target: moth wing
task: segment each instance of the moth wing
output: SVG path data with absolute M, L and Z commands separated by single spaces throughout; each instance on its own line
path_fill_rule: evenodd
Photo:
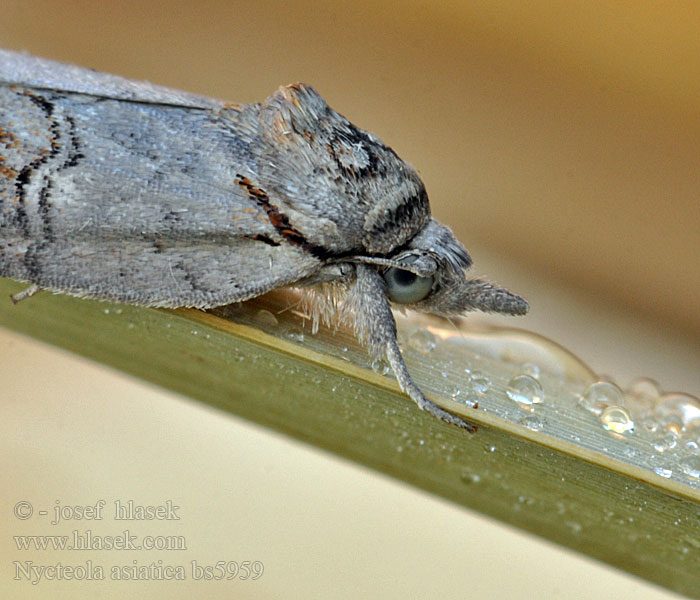
M 195 108 L 219 108 L 225 104 L 221 101 L 151 84 L 143 81 L 135 81 L 114 75 L 16 52 L 0 49 L 0 85 L 12 85 L 47 90 L 79 93 L 99 97 L 148 103 L 156 103 Z
M 128 101 L 28 87 L 0 86 L 0 275 L 34 283 L 43 288 L 83 296 L 155 306 L 180 306 L 211 307 L 249 298 L 307 277 L 319 269 L 323 262 L 283 235 L 276 214 L 270 214 L 274 196 L 264 201 L 239 182 L 242 176 L 254 179 L 255 159 L 249 152 L 257 121 L 253 109 L 222 115 L 217 111 L 139 101 Z
M 225 245 L 167 240 L 156 246 L 147 240 L 135 239 L 126 244 L 104 238 L 87 242 L 60 246 L 58 251 L 49 245 L 44 252 L 35 252 L 38 264 L 51 253 L 51 262 L 44 260 L 41 271 L 30 279 L 42 289 L 83 297 L 115 301 L 148 306 L 210 308 L 249 299 L 274 289 L 293 284 L 318 270 L 318 261 L 294 248 L 274 247 L 253 239 L 233 236 Z

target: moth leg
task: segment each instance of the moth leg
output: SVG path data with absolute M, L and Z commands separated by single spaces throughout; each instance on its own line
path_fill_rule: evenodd
M 419 407 L 443 421 L 460 427 L 472 433 L 476 431 L 477 427 L 461 418 L 442 409 L 426 398 L 410 375 L 400 352 L 397 339 L 396 324 L 387 299 L 384 280 L 376 270 L 359 263 L 356 267 L 356 283 L 348 297 L 348 307 L 352 309 L 352 315 L 355 334 L 362 343 L 367 346 L 372 355 L 386 357 L 395 374 L 401 389 L 410 396 Z
M 36 284 L 31 284 L 30 286 L 18 293 L 9 296 L 14 304 L 16 304 L 36 294 L 43 289 Z

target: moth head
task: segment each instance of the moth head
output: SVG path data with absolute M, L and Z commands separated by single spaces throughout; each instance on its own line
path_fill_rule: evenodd
M 402 246 L 430 221 L 429 203 L 425 188 L 416 171 L 377 137 L 357 127 L 330 107 L 312 87 L 297 83 L 282 87 L 263 103 L 261 117 L 265 134 L 278 154 L 273 162 L 278 170 L 275 181 L 283 182 L 284 188 L 281 192 L 301 211 L 325 216 L 334 221 L 343 238 L 351 248 L 363 248 L 369 255 L 387 254 L 397 247 Z
M 385 267 L 383 274 L 388 298 L 394 303 L 424 312 L 446 316 L 457 315 L 469 310 L 477 310 L 515 315 L 525 314 L 530 307 L 523 298 L 485 281 L 466 279 L 464 271 L 471 266 L 472 262 L 464 247 L 459 243 L 449 229 L 432 218 L 423 230 L 410 241 L 406 248 L 383 263 Z

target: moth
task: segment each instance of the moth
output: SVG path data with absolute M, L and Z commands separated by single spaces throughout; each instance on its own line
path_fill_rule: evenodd
M 315 291 L 315 323 L 335 316 L 352 323 L 356 336 L 374 358 L 386 358 L 402 388 L 420 407 L 443 421 L 474 431 L 474 425 L 430 402 L 412 379 L 401 355 L 391 305 L 449 317 L 474 309 L 517 315 L 527 313 L 528 303 L 519 296 L 481 280 L 466 279 L 465 272 L 473 262 L 449 228 L 432 218 L 425 186 L 414 169 L 375 136 L 358 128 L 332 109 L 312 87 L 297 83 L 282 87 L 261 103 L 237 105 L 0 49 L 0 274 L 32 285 L 12 298 L 19 301 L 41 290 L 153 307 L 193 307 L 205 309 L 245 300 L 286 285 Z

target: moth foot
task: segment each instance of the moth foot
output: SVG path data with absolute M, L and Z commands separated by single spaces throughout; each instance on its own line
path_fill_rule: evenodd
M 442 421 L 459 427 L 471 433 L 475 433 L 478 427 L 462 418 L 447 411 L 439 407 L 434 403 L 427 399 L 410 375 L 403 359 L 394 333 L 393 338 L 390 338 L 386 346 L 386 353 L 387 359 L 395 374 L 400 387 L 419 407 Z
M 412 395 L 412 399 L 417 403 L 419 407 L 432 415 L 445 422 L 459 427 L 466 430 L 470 433 L 474 433 L 478 430 L 478 426 L 465 420 L 464 419 L 441 408 L 426 398 L 421 393 L 420 398 L 417 398 Z
M 16 304 L 36 294 L 42 290 L 37 284 L 31 284 L 30 286 L 18 293 L 9 296 L 14 304 Z

